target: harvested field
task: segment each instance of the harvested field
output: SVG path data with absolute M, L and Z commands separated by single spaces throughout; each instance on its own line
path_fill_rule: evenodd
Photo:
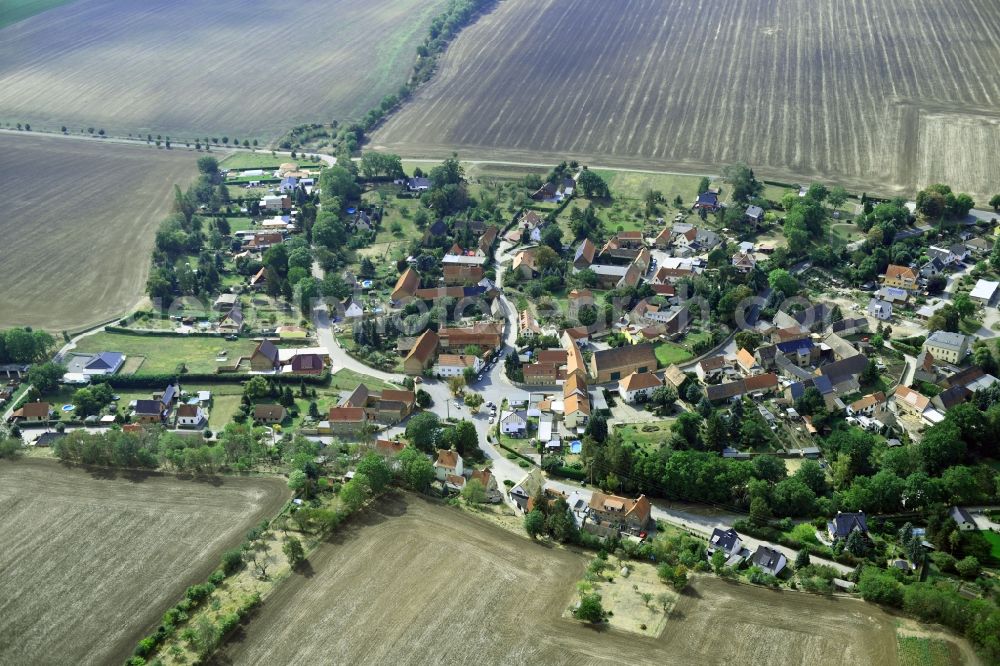
M 196 174 L 196 153 L 179 150 L 168 151 L 137 146 L 51 137 L 4 134 L 0 138 L 0 169 L 5 175 L 6 206 L 0 224 L 4 239 L 3 259 L 0 266 L 0 326 L 29 325 L 54 331 L 79 329 L 121 315 L 143 297 L 156 228 L 170 209 L 175 182 L 184 187 Z
M 988 195 L 1000 178 L 1000 165 L 989 157 L 1000 142 L 1000 43 L 993 37 L 1000 29 L 1000 5 L 993 0 L 814 0 L 626 0 L 505 0 L 494 12 L 461 33 L 442 60 L 436 78 L 376 133 L 372 143 L 407 156 L 444 156 L 457 149 L 465 158 L 531 161 L 577 158 L 609 166 L 639 166 L 715 173 L 720 166 L 742 159 L 762 174 L 789 180 L 815 178 L 865 189 L 907 192 L 928 181 L 945 180 L 977 195 Z
M 770 664 L 896 664 L 893 621 L 876 607 L 856 602 L 750 588 L 702 576 L 677 603 L 660 639 L 612 630 L 595 630 L 560 616 L 575 597 L 574 584 L 582 575 L 588 558 L 581 554 L 544 547 L 460 511 L 408 496 L 385 500 L 375 509 L 367 511 L 311 556 L 307 574 L 287 579 L 215 663 L 224 664 L 307 664 L 325 662 L 335 654 L 339 663 L 394 664 L 621 664 L 765 663 Z
M 38 458 L 0 464 L 0 532 L 6 536 L 0 558 L 0 664 L 120 664 L 131 652 L 138 640 L 158 622 L 163 612 L 180 598 L 188 585 L 203 581 L 217 564 L 222 551 L 239 543 L 248 527 L 276 513 L 289 495 L 284 483 L 276 479 L 215 479 L 210 482 L 185 481 L 168 476 L 88 472 Z
M 269 140 L 297 124 L 358 118 L 405 82 L 418 44 L 442 2 L 438 0 L 336 0 L 302 3 L 172 0 L 133 2 L 125 0 L 79 0 L 15 24 L 0 32 L 0 118 L 54 128 L 67 125 L 74 131 L 93 125 L 118 135 L 126 132 L 174 134 L 175 141 L 205 135 Z

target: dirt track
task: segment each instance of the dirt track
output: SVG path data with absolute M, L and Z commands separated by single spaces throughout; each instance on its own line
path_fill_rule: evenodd
M 414 664 L 800 664 L 896 664 L 893 621 L 875 607 L 851 600 L 834 600 L 794 593 L 781 593 L 727 583 L 710 577 L 699 578 L 690 592 L 679 601 L 661 639 L 591 629 L 559 616 L 574 595 L 574 582 L 580 578 L 588 558 L 578 554 L 545 548 L 460 512 L 409 496 L 387 500 L 350 526 L 312 556 L 307 573 L 285 581 L 223 655 L 217 656 L 217 664 L 313 664 L 317 663 Z
M 287 487 L 278 479 L 217 479 L 214 483 L 190 481 L 156 475 L 120 475 L 66 468 L 52 461 L 26 459 L 14 462 L 0 462 L 0 600 L 0 664 L 119 664 L 130 654 L 137 641 L 157 623 L 163 612 L 179 599 L 188 585 L 203 581 L 217 564 L 222 551 L 239 543 L 248 527 L 278 511 L 287 497 Z

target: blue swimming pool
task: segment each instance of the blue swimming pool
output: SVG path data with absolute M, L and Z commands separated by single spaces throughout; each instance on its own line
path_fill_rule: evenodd
M 582 442 L 578 440 L 575 440 L 570 443 L 570 452 L 574 454 L 579 454 L 582 450 Z

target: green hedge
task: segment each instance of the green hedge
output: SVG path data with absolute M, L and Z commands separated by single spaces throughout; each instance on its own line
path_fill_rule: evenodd
M 104 382 L 117 389 L 134 388 L 162 388 L 176 380 L 186 383 L 205 383 L 209 384 L 226 383 L 243 383 L 256 376 L 262 376 L 282 384 L 296 385 L 302 382 L 308 385 L 319 386 L 328 384 L 330 379 L 330 372 L 325 372 L 321 375 L 254 375 L 247 373 L 185 373 L 179 375 L 175 373 L 162 373 L 138 375 L 116 375 L 108 377 L 95 378 L 95 382 Z
M 566 466 L 560 466 L 549 471 L 552 475 L 579 481 L 585 481 L 587 478 L 587 474 L 582 470 L 573 468 Z
M 516 456 L 516 458 L 526 461 L 532 465 L 537 467 L 537 465 L 534 461 L 515 450 L 504 444 L 498 438 L 497 443 L 501 448 Z
M 138 330 L 117 326 L 108 326 L 104 329 L 107 333 L 149 337 L 197 337 L 224 338 L 226 334 L 215 332 L 206 332 L 198 331 L 187 333 L 179 333 L 175 331 L 143 330 Z

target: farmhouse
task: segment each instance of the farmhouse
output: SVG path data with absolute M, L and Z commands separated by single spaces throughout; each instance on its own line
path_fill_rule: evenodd
M 420 284 L 420 276 L 416 271 L 408 267 L 398 278 L 394 288 L 390 295 L 390 300 L 395 304 L 413 297 Z
M 659 377 L 652 372 L 640 373 L 635 372 L 629 375 L 619 383 L 619 393 L 621 397 L 625 402 L 630 403 L 648 399 L 654 390 L 663 385 Z
M 704 209 L 710 212 L 714 212 L 720 208 L 720 205 L 717 193 L 709 191 L 698 195 L 694 205 L 694 209 Z
M 443 349 L 462 349 L 471 345 L 478 346 L 484 350 L 491 350 L 499 346 L 502 341 L 503 329 L 502 324 L 478 322 L 469 327 L 454 327 L 442 328 L 439 332 L 440 344 Z
M 362 428 L 368 424 L 369 420 L 367 411 L 363 407 L 343 406 L 336 406 L 329 409 L 326 421 L 320 424 L 319 430 L 323 434 L 346 435 L 355 435 L 361 432 Z
M 887 321 L 891 319 L 893 307 L 891 302 L 883 301 L 876 298 L 871 298 L 868 304 L 867 311 L 868 315 L 882 321 Z
M 525 435 L 527 428 L 527 417 L 525 412 L 510 411 L 502 414 L 499 422 L 501 432 L 507 435 L 519 437 Z
M 580 243 L 575 252 L 573 264 L 576 269 L 583 269 L 589 267 L 594 261 L 596 250 L 596 246 L 588 237 Z
M 617 381 L 631 373 L 647 373 L 656 369 L 657 363 L 652 344 L 638 344 L 594 352 L 591 361 L 591 375 L 595 378 L 597 383 L 604 383 L 612 381 Z

